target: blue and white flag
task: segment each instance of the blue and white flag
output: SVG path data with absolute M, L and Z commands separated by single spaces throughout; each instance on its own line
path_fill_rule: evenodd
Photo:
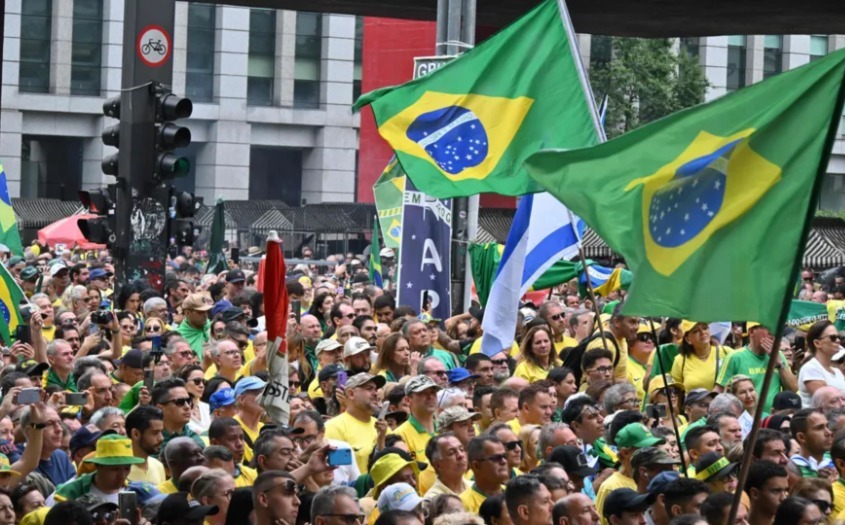
M 397 304 L 410 306 L 418 312 L 422 311 L 423 301 L 426 296 L 431 308 L 430 312 L 433 318 L 446 319 L 451 316 L 451 299 L 450 295 L 451 271 L 452 201 L 436 199 L 418 191 L 409 178 L 405 182 L 399 255 L 399 271 L 397 279 Z
M 519 202 L 487 303 L 482 324 L 483 331 L 482 351 L 490 357 L 502 351 L 509 351 L 514 341 L 519 300 L 529 288 L 548 268 L 561 259 L 570 259 L 577 255 L 584 229 L 584 222 L 574 215 L 559 201 L 547 192 L 523 196 Z

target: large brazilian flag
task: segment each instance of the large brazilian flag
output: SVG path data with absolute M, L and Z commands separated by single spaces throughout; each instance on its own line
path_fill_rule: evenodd
M 1 163 L 0 165 L 0 243 L 8 247 L 13 254 L 23 256 L 23 249 L 19 231 L 17 225 L 15 216 L 9 194 L 6 174 Z
M 20 310 L 20 303 L 25 300 L 25 295 L 10 273 L 4 265 L 0 263 L 0 335 L 6 344 L 12 345 L 12 336 L 18 326 L 22 321 Z
M 815 210 L 819 183 L 826 174 L 828 160 L 842 114 L 845 49 L 701 106 L 679 112 L 598 146 L 569 151 L 541 151 L 531 156 L 525 166 L 532 177 L 586 222 L 610 247 L 624 256 L 634 276 L 623 312 L 627 314 L 686 318 L 704 322 L 755 320 L 774 330 L 779 323 L 785 299 L 792 286 L 810 220 Z

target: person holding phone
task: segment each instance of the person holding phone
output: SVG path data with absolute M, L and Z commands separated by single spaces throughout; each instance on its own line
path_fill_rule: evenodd
M 325 429 L 326 438 L 347 442 L 355 452 L 355 459 L 361 473 L 368 473 L 368 459 L 379 437 L 386 435 L 387 425 L 385 421 L 374 419 L 373 414 L 379 409 L 377 394 L 378 389 L 382 388 L 386 381 L 384 377 L 363 372 L 348 377 L 345 389 L 346 403 L 346 411 L 326 422 Z

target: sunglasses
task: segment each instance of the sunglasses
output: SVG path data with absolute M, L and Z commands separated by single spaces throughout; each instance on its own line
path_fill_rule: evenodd
M 563 318 L 564 318 L 564 314 L 554 314 L 550 316 L 552 320 L 557 321 Z
M 192 378 L 194 379 L 190 379 L 189 381 L 197 386 L 200 386 L 204 384 L 204 379 L 202 378 Z
M 506 357 L 505 359 L 501 359 L 491 360 L 492 364 L 497 365 L 507 365 L 508 363 L 508 361 Z
M 811 499 L 812 502 L 816 504 L 822 514 L 828 514 L 832 508 L 832 504 L 824 500 L 815 499 Z
M 839 335 L 833 334 L 826 337 L 832 342 L 839 342 L 841 338 L 840 337 Z
M 342 318 L 348 318 L 346 319 L 354 320 L 356 316 L 356 314 L 354 313 L 350 313 L 348 314 L 339 316 Z
M 487 457 L 482 460 L 483 461 L 488 461 L 496 463 L 503 463 L 507 462 L 507 458 L 505 454 L 496 454 Z
M 295 481 L 289 479 L 285 479 L 285 480 L 270 487 L 266 490 L 262 492 L 265 494 L 274 489 L 281 486 L 284 496 L 296 496 L 298 493 L 297 489 L 297 485 Z
M 521 443 L 519 440 L 515 440 L 505 443 L 504 442 L 505 447 L 508 451 L 512 451 L 518 448 L 521 448 Z
M 653 341 L 653 336 L 650 334 L 646 333 L 642 333 L 637 335 L 637 340 L 641 342 L 644 342 Z
M 298 381 L 289 381 L 289 387 L 296 388 L 298 389 L 301 385 L 302 384 Z
M 168 401 L 164 404 L 173 404 L 179 407 L 183 407 L 186 405 L 193 407 L 193 402 L 192 398 L 188 397 L 186 398 L 179 398 Z
M 157 325 L 152 325 L 145 327 L 145 332 L 151 332 L 156 333 L 161 331 L 161 326 Z

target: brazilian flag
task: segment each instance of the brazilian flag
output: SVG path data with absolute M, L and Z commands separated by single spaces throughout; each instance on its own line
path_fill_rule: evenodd
M 533 178 L 579 216 L 616 251 L 623 255 L 634 276 L 624 310 L 627 314 L 685 318 L 703 322 L 755 320 L 774 330 L 786 317 L 785 298 L 791 295 L 794 274 L 800 259 L 842 113 L 845 54 L 844 49 L 805 66 L 781 74 L 704 105 L 684 110 L 597 146 L 570 151 L 541 151 L 531 156 L 525 165 Z
M 378 215 L 378 221 L 380 225 L 385 246 L 394 250 L 399 248 L 401 243 L 401 227 L 404 207 L 403 206 L 406 175 L 395 157 L 390 161 L 373 187 L 373 191 Z
M 532 153 L 544 148 L 574 148 L 597 143 L 597 131 L 594 124 L 592 98 L 584 93 L 575 58 L 577 51 L 574 43 L 569 42 L 557 0 L 545 0 L 515 23 L 436 71 L 400 86 L 380 89 L 363 95 L 356 103 L 355 108 L 371 105 L 380 134 L 394 150 L 401 166 L 421 192 L 439 198 L 466 196 L 486 192 L 508 195 L 519 195 L 541 191 L 522 168 L 523 161 Z
M 0 335 L 5 343 L 11 345 L 12 341 L 12 335 L 22 321 L 20 306 L 21 302 L 25 300 L 25 295 L 13 277 L 7 269 L 5 265 L 0 264 L 0 317 Z
M 23 256 L 23 248 L 9 194 L 6 174 L 1 163 L 0 166 L 0 244 L 6 245 L 13 254 Z
M 370 249 L 369 272 L 369 278 L 377 287 L 383 287 L 382 270 L 380 256 L 379 233 L 378 218 L 374 217 L 372 240 Z

